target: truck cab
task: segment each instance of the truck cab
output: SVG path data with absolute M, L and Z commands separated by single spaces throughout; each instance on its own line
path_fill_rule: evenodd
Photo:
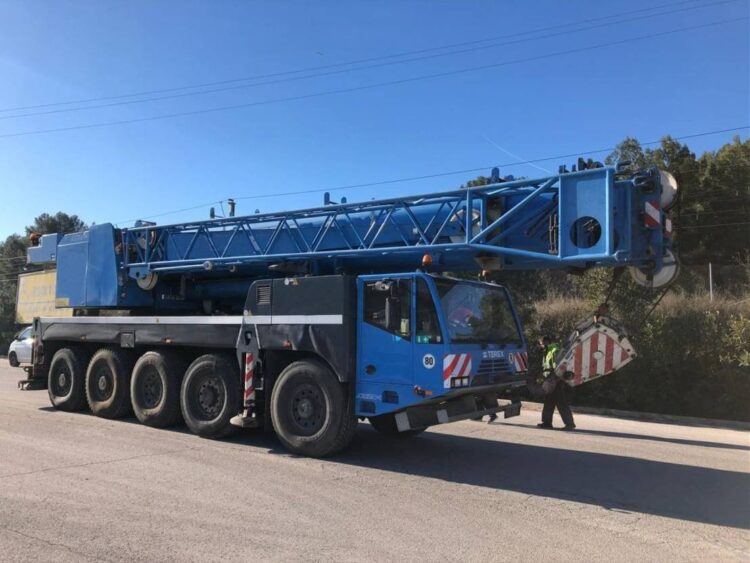
M 347 420 L 367 418 L 376 429 L 387 434 L 412 435 L 434 425 L 503 412 L 506 417 L 520 414 L 520 392 L 527 384 L 527 352 L 521 326 L 507 290 L 500 285 L 433 275 L 420 270 L 389 274 L 306 276 L 257 280 L 247 293 L 237 347 L 238 360 L 245 376 L 242 412 L 231 420 L 233 425 L 271 427 L 290 449 L 312 455 L 338 447 L 338 437 L 350 431 Z
M 507 290 L 499 285 L 414 272 L 389 275 L 363 275 L 357 277 L 357 344 L 355 413 L 360 417 L 392 417 L 398 430 L 407 431 L 449 421 L 461 413 L 456 412 L 439 414 L 446 409 L 428 407 L 454 402 L 463 404 L 462 414 L 476 416 L 481 411 L 497 408 L 497 398 L 514 395 L 513 391 L 526 385 L 527 350 L 520 323 Z

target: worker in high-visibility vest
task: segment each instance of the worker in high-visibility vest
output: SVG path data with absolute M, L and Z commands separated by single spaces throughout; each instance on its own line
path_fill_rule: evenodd
M 546 391 L 542 413 L 542 422 L 536 426 L 543 428 L 553 428 L 552 421 L 555 408 L 557 409 L 564 423 L 563 430 L 573 430 L 575 426 L 573 416 L 567 399 L 567 385 L 555 375 L 556 361 L 556 356 L 560 347 L 548 336 L 544 336 L 538 342 L 542 355 L 543 376 L 545 380 L 544 387 Z

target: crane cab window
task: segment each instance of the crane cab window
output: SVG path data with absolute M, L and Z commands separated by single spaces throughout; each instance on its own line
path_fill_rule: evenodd
M 420 344 L 438 344 L 442 342 L 442 338 L 438 318 L 432 296 L 424 279 L 418 278 L 417 283 L 416 306 L 416 342 Z
M 411 299 L 411 279 L 397 279 L 395 280 L 382 280 L 366 283 L 364 287 L 364 321 L 368 323 L 405 339 L 410 339 L 411 335 L 410 319 Z

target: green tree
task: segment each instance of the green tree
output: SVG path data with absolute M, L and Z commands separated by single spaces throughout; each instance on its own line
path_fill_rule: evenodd
M 69 215 L 62 212 L 58 212 L 53 215 L 44 213 L 35 218 L 33 224 L 26 227 L 26 231 L 27 235 L 33 232 L 42 234 L 55 233 L 67 233 L 80 231 L 86 228 L 86 224 L 76 215 Z
M 640 143 L 637 139 L 631 137 L 627 137 L 616 146 L 615 150 L 606 157 L 605 162 L 608 165 L 613 165 L 618 161 L 622 162 L 627 161 L 631 162 L 631 168 L 634 170 L 641 170 L 648 167 L 648 163 L 644 152 Z
M 699 160 L 699 187 L 693 198 L 686 194 L 680 210 L 682 233 L 678 232 L 684 251 L 691 253 L 694 260 L 724 264 L 738 263 L 739 256 L 750 249 L 750 209 L 750 140 L 741 143 L 738 137 L 733 143 L 725 145 L 717 151 L 705 153 Z

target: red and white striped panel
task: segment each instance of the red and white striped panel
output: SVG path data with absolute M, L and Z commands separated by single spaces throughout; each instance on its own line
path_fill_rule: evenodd
M 650 202 L 646 201 L 644 209 L 644 221 L 646 227 L 661 227 L 661 214 L 660 205 L 658 201 Z
M 443 365 L 443 372 L 444 388 L 451 388 L 451 378 L 467 378 L 467 382 L 471 373 L 472 365 L 471 354 L 448 354 L 444 356 Z
M 573 378 L 564 380 L 570 385 L 574 387 L 586 382 L 611 373 L 618 370 L 633 359 L 633 351 L 627 338 L 619 339 L 616 333 L 609 335 L 610 331 L 593 328 L 585 332 L 572 348 L 567 351 L 555 371 L 558 376 L 563 377 L 565 373 L 570 372 L 574 374 Z
M 527 352 L 523 351 L 513 353 L 511 351 L 508 355 L 509 363 L 513 365 L 516 372 L 524 372 L 528 371 L 528 357 Z
M 252 406 L 255 400 L 254 379 L 254 358 L 253 354 L 249 353 L 245 355 L 244 391 L 243 398 L 243 403 L 246 408 Z

